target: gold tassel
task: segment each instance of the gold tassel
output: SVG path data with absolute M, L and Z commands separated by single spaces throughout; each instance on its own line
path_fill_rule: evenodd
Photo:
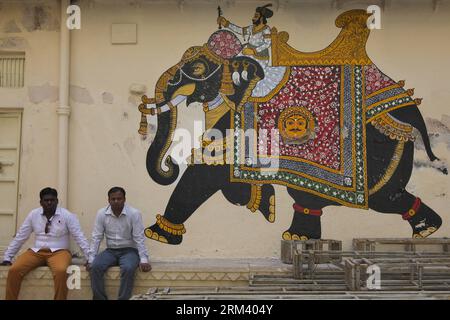
M 225 61 L 223 67 L 222 81 L 221 82 L 220 92 L 225 95 L 232 95 L 235 93 L 232 81 L 232 79 L 228 61 Z
M 148 126 L 147 119 L 146 115 L 143 113 L 141 113 L 141 116 L 140 127 L 138 131 L 138 133 L 142 135 L 142 136 L 146 136 L 147 134 L 147 130 Z
M 418 107 L 422 102 L 423 98 L 416 98 L 414 101 Z
M 405 83 L 405 80 L 401 80 L 397 83 L 400 87 L 404 87 Z

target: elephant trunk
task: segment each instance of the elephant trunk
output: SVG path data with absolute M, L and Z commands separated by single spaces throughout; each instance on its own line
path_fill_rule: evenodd
M 170 154 L 165 158 L 167 152 L 171 145 L 177 121 L 177 105 L 185 99 L 185 96 L 180 95 L 171 101 L 169 100 L 173 93 L 169 93 L 169 85 L 182 65 L 182 61 L 167 70 L 158 80 L 155 89 L 155 97 L 154 102 L 158 107 L 153 109 L 153 114 L 157 114 L 157 131 L 154 140 L 148 150 L 146 160 L 146 167 L 149 174 L 154 181 L 161 185 L 170 185 L 176 180 L 179 174 L 179 166 L 171 160 Z M 163 161 L 167 169 L 163 169 Z
M 149 174 L 155 182 L 161 185 L 170 185 L 176 180 L 179 174 L 179 166 L 173 162 L 169 154 L 165 159 L 164 163 L 168 170 L 164 169 L 162 164 L 165 156 L 171 144 L 177 120 L 177 108 L 173 107 L 168 111 L 158 115 L 157 130 L 154 140 L 148 150 L 146 160 L 146 167 Z

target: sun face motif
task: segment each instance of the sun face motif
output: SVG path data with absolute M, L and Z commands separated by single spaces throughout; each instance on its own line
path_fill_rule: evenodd
M 315 137 L 314 131 L 315 123 L 312 115 L 308 109 L 302 107 L 296 106 L 295 107 L 291 107 L 283 111 L 280 115 L 278 122 L 278 127 L 279 131 L 284 143 L 289 144 L 302 144 L 311 139 Z
M 290 116 L 285 120 L 284 124 L 286 135 L 290 138 L 294 139 L 298 139 L 304 136 L 307 130 L 307 121 L 303 116 L 296 114 L 294 114 Z

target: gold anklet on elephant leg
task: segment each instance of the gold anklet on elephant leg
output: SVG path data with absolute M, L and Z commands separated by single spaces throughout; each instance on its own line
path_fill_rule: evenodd
M 157 225 L 163 230 L 173 235 L 180 235 L 185 234 L 186 230 L 183 224 L 174 224 L 169 221 L 164 217 L 158 214 L 156 218 L 157 218 Z

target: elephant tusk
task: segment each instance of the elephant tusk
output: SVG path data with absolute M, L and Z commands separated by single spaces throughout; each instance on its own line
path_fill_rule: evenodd
M 234 73 L 233 71 L 232 77 L 233 83 L 238 86 L 240 85 L 240 75 L 236 70 Z

